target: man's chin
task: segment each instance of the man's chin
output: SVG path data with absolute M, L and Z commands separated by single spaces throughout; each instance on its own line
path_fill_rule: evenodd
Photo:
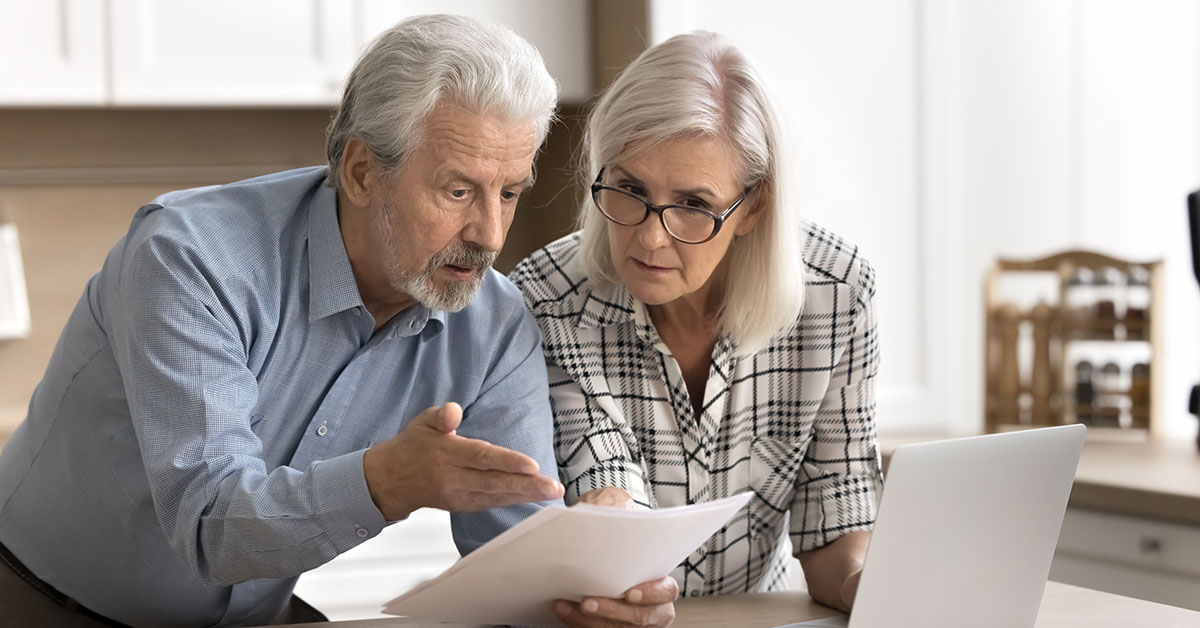
M 482 275 L 470 279 L 445 282 L 439 282 L 420 300 L 427 308 L 452 312 L 458 312 L 468 306 L 477 294 L 482 283 Z

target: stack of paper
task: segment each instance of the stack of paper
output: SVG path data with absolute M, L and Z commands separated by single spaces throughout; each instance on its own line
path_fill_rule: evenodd
M 553 627 L 562 626 L 550 608 L 555 599 L 578 601 L 586 596 L 621 598 L 630 587 L 666 576 L 745 505 L 753 493 L 744 493 L 721 500 L 683 507 L 636 511 L 579 504 L 569 508 L 545 508 L 465 557 L 437 577 L 384 605 L 383 613 L 466 623 L 513 624 Z

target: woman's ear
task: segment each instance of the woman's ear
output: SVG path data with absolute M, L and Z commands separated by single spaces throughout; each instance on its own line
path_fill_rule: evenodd
M 739 211 L 746 210 L 739 220 L 734 230 L 736 236 L 743 236 L 752 232 L 770 204 L 770 194 L 765 184 L 760 183 L 748 192 Z
M 369 206 L 378 184 L 378 169 L 375 165 L 373 154 L 364 142 L 357 138 L 351 138 L 345 146 L 337 175 L 339 179 L 341 189 L 351 203 L 357 206 Z

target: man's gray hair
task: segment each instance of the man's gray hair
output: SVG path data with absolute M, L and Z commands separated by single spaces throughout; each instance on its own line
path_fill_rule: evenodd
M 380 166 L 389 172 L 403 162 L 423 140 L 423 124 L 435 107 L 445 101 L 477 114 L 494 116 L 511 123 L 534 123 L 536 146 L 540 147 L 550 127 L 557 101 L 557 87 L 537 49 L 506 27 L 461 16 L 427 15 L 406 19 L 379 35 L 360 58 L 346 82 L 341 102 L 327 131 L 326 150 L 331 173 L 330 184 L 340 187 L 338 171 L 347 142 L 356 136 L 369 147 Z
M 800 250 L 801 224 L 796 210 L 789 205 L 777 113 L 758 73 L 740 50 L 716 33 L 699 31 L 676 36 L 644 52 L 620 74 L 595 106 L 585 132 L 580 181 L 587 187 L 602 167 L 633 156 L 657 144 L 680 137 L 703 135 L 719 138 L 730 145 L 739 159 L 737 175 L 744 186 L 758 186 L 746 200 L 762 202 L 762 216 L 753 232 L 734 239 L 727 254 L 730 258 L 720 318 L 721 330 L 728 332 L 744 354 L 762 349 L 773 336 L 792 326 L 801 312 L 805 288 Z M 607 234 L 608 222 L 595 208 L 591 197 L 586 195 L 580 209 L 582 261 L 591 281 L 602 287 L 620 283 L 611 258 Z

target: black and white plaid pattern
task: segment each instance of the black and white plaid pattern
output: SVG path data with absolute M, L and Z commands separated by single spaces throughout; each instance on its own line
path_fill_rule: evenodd
M 653 508 L 704 502 L 749 490 L 756 493 L 747 506 L 672 573 L 687 596 L 785 589 L 790 555 L 784 532 L 797 552 L 821 547 L 848 532 L 871 529 L 882 484 L 874 421 L 874 380 L 878 364 L 872 269 L 853 247 L 819 227 L 808 225 L 802 249 L 808 280 L 804 310 L 795 327 L 778 335 L 767 349 L 742 357 L 726 335 L 715 347 L 701 416 L 696 418 L 680 369 L 653 327 L 644 305 L 635 301 L 623 287 L 596 290 L 579 267 L 577 233 L 553 242 L 520 264 L 509 277 L 519 286 L 543 333 L 556 427 L 555 449 L 568 504 L 595 487 L 621 486 L 640 504 Z

